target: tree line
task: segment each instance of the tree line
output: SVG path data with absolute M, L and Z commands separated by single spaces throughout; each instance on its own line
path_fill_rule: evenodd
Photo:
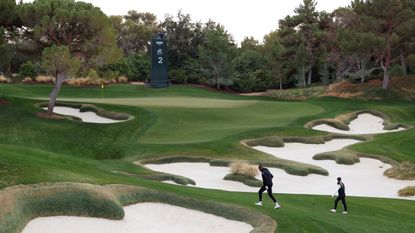
M 88 76 L 110 78 L 123 75 L 132 81 L 148 81 L 150 73 L 150 39 L 158 32 L 165 32 L 169 47 L 168 54 L 169 78 L 175 83 L 190 83 L 210 85 L 216 88 L 227 88 L 242 92 L 262 91 L 268 89 L 300 86 L 305 87 L 316 84 L 328 84 L 346 79 L 355 82 L 366 82 L 371 76 L 383 79 L 383 88 L 388 89 L 390 76 L 415 74 L 415 0 L 353 0 L 348 7 L 340 7 L 332 12 L 316 11 L 316 0 L 305 0 L 295 9 L 294 14 L 285 17 L 278 22 L 278 28 L 265 36 L 262 42 L 250 37 L 245 38 L 238 47 L 233 38 L 221 24 L 213 21 L 203 22 L 192 20 L 189 14 L 179 12 L 174 16 L 167 16 L 161 21 L 154 14 L 146 12 L 129 11 L 127 15 L 119 16 L 107 16 L 98 8 L 91 4 L 72 0 L 36 0 L 31 3 L 17 3 L 13 0 L 1 0 L 0 5 L 0 72 L 7 74 L 19 74 L 23 76 L 32 76 L 45 73 L 55 76 L 58 84 L 69 77 L 84 77 Z M 61 85 L 56 85 L 51 97 L 55 99 Z

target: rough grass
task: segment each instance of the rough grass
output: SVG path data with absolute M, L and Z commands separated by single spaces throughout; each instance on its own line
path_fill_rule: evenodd
M 411 197 L 415 196 L 415 186 L 410 186 L 408 187 L 407 187 L 403 189 L 399 190 L 398 194 L 400 195 L 398 196 L 405 197 Z
M 5 77 L 4 75 L 0 75 L 0 83 L 2 83 L 9 84 L 14 82 L 9 78 Z
M 315 87 L 301 88 L 281 90 L 268 90 L 264 92 L 252 93 L 244 94 L 242 95 L 249 96 L 264 96 L 288 100 L 304 100 L 306 99 L 319 97 L 325 93 L 326 87 L 324 86 L 317 86 Z
M 233 162 L 229 165 L 231 174 L 237 175 L 241 175 L 251 177 L 253 178 L 259 175 L 259 171 L 257 165 L 248 164 L 246 161 L 236 161 L 234 162 Z
M 134 186 L 116 185 L 99 186 L 95 185 L 75 183 L 59 183 L 55 184 L 42 184 L 27 186 L 17 186 L 4 189 L 0 191 L 0 199 L 3 203 L 0 213 L 0 232 L 19 233 L 30 220 L 39 217 L 55 216 L 62 215 L 74 216 L 97 217 L 118 220 L 124 218 L 124 212 L 122 206 L 143 202 L 159 202 L 196 210 L 220 216 L 233 220 L 242 221 L 251 224 L 254 228 L 253 232 L 260 233 L 258 232 L 270 233 L 274 232 L 276 228 L 276 222 L 269 217 L 243 207 L 210 201 L 203 201 L 192 198 L 184 198 L 173 194 Z
M 386 172 L 385 170 L 385 175 L 391 178 L 402 180 L 415 180 L 415 164 L 414 164 L 410 162 L 403 162 L 403 163 L 396 165 L 390 169 L 389 168 Z
M 240 174 L 228 174 L 222 179 L 227 180 L 240 182 L 248 186 L 255 187 L 261 187 L 263 182 L 251 176 Z

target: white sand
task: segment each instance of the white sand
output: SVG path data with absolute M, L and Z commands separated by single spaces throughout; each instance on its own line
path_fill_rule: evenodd
M 336 181 L 336 177 L 342 177 L 346 186 L 346 195 L 357 196 L 394 198 L 399 198 L 398 191 L 403 188 L 415 185 L 415 181 L 402 181 L 388 178 L 382 174 L 392 166 L 385 164 L 378 160 L 365 158 L 361 158 L 359 163 L 352 165 L 340 165 L 331 160 L 313 160 L 314 155 L 319 153 L 339 150 L 347 146 L 361 142 L 353 139 L 335 139 L 322 144 L 285 143 L 285 146 L 278 148 L 259 146 L 253 148 L 280 158 L 319 166 L 325 169 L 329 172 L 329 176 L 325 176 L 312 174 L 304 177 L 300 176 L 289 175 L 282 169 L 271 168 L 270 170 L 274 175 L 275 191 L 281 193 L 304 194 L 312 194 L 331 195 L 337 190 Z M 205 163 L 173 163 L 175 164 L 145 165 L 150 169 L 166 173 L 175 174 L 193 179 L 198 187 L 231 191 L 246 191 L 248 192 L 257 191 L 257 188 L 249 187 L 239 182 L 227 181 L 223 180 L 223 177 L 230 173 L 229 168 L 223 167 L 212 167 Z M 391 132 L 383 130 L 383 119 L 370 114 L 360 114 L 357 119 L 350 122 L 350 131 L 342 131 L 326 125 L 320 125 L 313 128 L 314 129 L 340 133 L 355 134 L 373 134 Z M 393 131 L 405 130 L 401 128 Z M 415 200 L 415 197 L 407 199 Z
M 258 150 L 275 156 L 280 158 L 292 160 L 319 166 L 325 169 L 329 172 L 329 176 L 311 175 L 304 177 L 287 175 L 282 169 L 270 169 L 276 174 L 276 182 L 280 191 L 290 193 L 319 194 L 332 194 L 336 189 L 335 183 L 337 177 L 342 177 L 346 186 L 346 194 L 353 196 L 382 197 L 389 198 L 400 198 L 397 192 L 401 189 L 411 185 L 415 185 L 415 181 L 402 181 L 389 178 L 382 174 L 392 166 L 375 159 L 364 158 L 360 158 L 360 162 L 353 165 L 341 165 L 331 160 L 313 160 L 312 157 L 318 153 L 337 150 L 345 146 L 353 144 L 360 141 L 348 139 L 335 139 L 324 144 L 312 145 L 314 144 L 290 143 L 285 143 L 285 147 L 275 148 L 259 146 L 253 148 Z
M 121 221 L 82 217 L 44 217 L 33 220 L 26 226 L 22 233 L 116 233 L 140 233 L 138 232 L 153 233 L 220 233 L 224 232 L 235 233 L 248 233 L 254 228 L 246 223 L 230 220 L 217 216 L 175 206 L 157 203 L 141 203 L 124 208 L 125 214 L 125 218 Z
M 320 161 L 332 165 L 329 169 L 330 175 L 326 176 L 312 174 L 304 177 L 287 174 L 284 170 L 275 168 L 270 168 L 270 172 L 274 174 L 274 192 L 280 193 L 301 194 L 331 195 L 337 190 L 336 179 L 338 176 L 342 177 L 346 186 L 347 195 L 356 196 L 394 198 L 399 198 L 397 191 L 409 185 L 415 185 L 415 181 L 401 181 L 388 178 L 383 175 L 383 172 L 391 166 L 387 164 L 384 164 L 378 160 L 362 158 L 360 163 L 350 166 L 337 164 L 333 161 Z M 147 165 L 150 169 L 162 172 L 184 176 L 192 179 L 196 181 L 196 187 L 230 191 L 251 192 L 257 192 L 259 188 L 250 187 L 238 182 L 223 180 L 223 177 L 229 173 L 229 168 L 223 167 L 213 167 L 206 163 L 172 163 L 174 164 L 152 165 Z M 259 175 L 256 179 L 261 179 Z M 334 173 L 332 169 L 336 169 Z
M 63 115 L 68 115 L 77 117 L 82 119 L 82 122 L 93 123 L 106 124 L 123 122 L 125 120 L 115 120 L 99 116 L 94 112 L 80 112 L 80 110 L 75 108 L 57 106 L 55 107 L 54 108 L 54 113 L 60 114 Z M 48 108 L 42 108 L 46 110 Z
M 383 119 L 374 115 L 365 113 L 366 114 L 359 114 L 357 118 L 350 122 L 349 126 L 350 130 L 348 131 L 340 130 L 326 124 L 321 124 L 313 127 L 312 129 L 316 130 L 336 133 L 347 134 L 375 134 L 393 132 L 405 130 L 406 129 L 401 127 L 395 130 L 383 130 Z

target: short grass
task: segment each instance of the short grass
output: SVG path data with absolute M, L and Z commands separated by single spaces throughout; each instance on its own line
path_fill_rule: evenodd
M 237 96 L 184 86 L 176 86 L 165 89 L 151 89 L 140 86 L 116 85 L 105 88 L 103 98 L 100 88 L 85 88 L 63 87 L 61 97 L 71 100 L 95 101 L 95 105 L 108 111 L 123 112 L 133 115 L 134 119 L 122 123 L 103 125 L 63 120 L 51 120 L 38 118 L 35 113 L 41 111 L 34 105 L 48 96 L 52 86 L 44 85 L 14 85 L 0 84 L 0 89 L 4 88 L 8 104 L 0 106 L 0 188 L 22 184 L 30 184 L 46 182 L 81 182 L 95 184 L 125 184 L 145 187 L 183 197 L 195 198 L 202 201 L 211 200 L 247 207 L 265 214 L 278 221 L 278 232 L 396 232 L 412 232 L 415 226 L 415 203 L 410 201 L 369 198 L 349 198 L 350 214 L 346 216 L 340 214 L 334 215 L 328 211 L 332 206 L 333 199 L 322 196 L 292 195 L 278 195 L 283 208 L 275 212 L 268 200 L 262 210 L 251 205 L 257 198 L 256 194 L 237 193 L 176 186 L 144 179 L 158 175 L 142 167 L 134 165 L 133 161 L 154 159 L 171 156 L 198 157 L 212 161 L 246 160 L 251 161 L 271 161 L 273 157 L 254 150 L 240 143 L 244 140 L 274 136 L 293 139 L 308 136 L 326 136 L 326 133 L 304 128 L 304 124 L 312 120 L 324 118 L 333 118 L 341 114 L 367 109 L 371 109 L 385 113 L 391 118 L 391 122 L 415 125 L 415 103 L 395 100 L 375 101 L 344 100 L 326 97 L 304 101 L 285 101 L 264 97 Z M 362 153 L 382 155 L 400 162 L 407 161 L 415 163 L 414 149 L 415 129 L 376 136 L 373 141 L 354 145 L 351 149 Z M 287 169 L 298 169 L 307 174 L 307 169 L 297 164 L 286 163 Z M 158 100 L 165 103 L 156 104 Z

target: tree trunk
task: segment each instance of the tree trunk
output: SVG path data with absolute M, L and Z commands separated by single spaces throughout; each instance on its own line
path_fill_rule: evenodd
M 312 79 L 312 67 L 311 67 L 308 74 L 308 85 L 311 85 Z
M 217 87 L 218 91 L 220 88 L 220 84 L 219 80 L 220 78 L 218 73 L 216 80 L 217 78 Z
M 387 90 L 389 85 L 389 76 L 388 72 L 391 62 L 391 58 L 392 54 L 391 50 L 392 50 L 391 46 L 392 42 L 392 29 L 393 25 L 392 24 L 392 20 L 393 20 L 391 16 L 389 16 L 387 20 L 387 35 L 386 33 L 387 38 L 386 53 L 384 68 L 384 74 L 383 85 L 383 89 Z
M 365 66 L 363 62 L 358 62 L 358 66 L 360 70 L 359 73 L 360 73 L 361 83 L 363 84 L 365 81 Z
M 402 74 L 403 76 L 407 76 L 408 75 L 407 72 L 407 68 L 404 54 L 402 51 L 400 55 L 401 64 Z
M 56 103 L 56 100 L 62 84 L 65 79 L 65 75 L 61 74 L 58 74 L 56 80 L 54 87 L 49 97 L 49 100 L 47 113 L 49 114 L 53 114 L 53 110 Z
M 384 72 L 383 85 L 383 89 L 387 90 L 389 85 L 389 79 L 388 68 L 386 67 L 385 66 L 383 70 Z
M 303 63 L 302 68 L 302 77 L 304 81 L 304 87 L 307 87 L 307 84 L 305 74 L 305 68 Z
M 282 79 L 280 76 L 279 81 L 280 92 L 281 90 L 282 92 Z

